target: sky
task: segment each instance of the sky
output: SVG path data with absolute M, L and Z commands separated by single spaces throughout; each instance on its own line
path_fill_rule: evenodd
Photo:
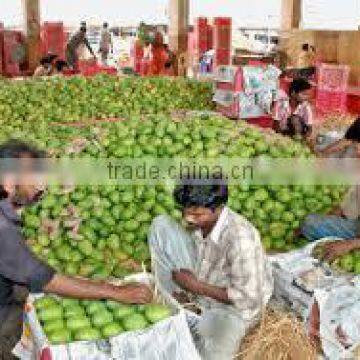
M 76 24 L 83 20 L 97 22 L 101 22 L 106 18 L 110 23 L 131 24 L 137 24 L 140 20 L 158 22 L 167 22 L 166 10 L 167 0 L 65 0 L 61 1 L 51 0 L 41 0 L 41 14 L 44 21 L 64 21 L 69 24 Z M 191 18 L 202 15 L 207 16 L 232 16 L 239 25 L 247 23 L 263 26 L 265 22 L 271 22 L 271 25 L 275 25 L 279 22 L 280 6 L 281 0 L 190 0 L 191 4 Z M 0 0 L 0 21 L 4 21 L 6 25 L 22 24 L 21 4 L 22 0 Z
M 167 22 L 166 8 L 168 0 L 45 0 L 41 0 L 41 12 L 43 21 L 63 21 L 69 25 L 75 25 L 84 20 L 89 22 L 100 23 L 106 20 L 111 24 L 130 25 L 138 24 L 142 20 L 148 22 Z M 280 23 L 281 0 L 191 0 L 191 19 L 202 15 L 210 17 L 217 16 L 231 16 L 236 25 L 243 26 L 277 27 Z M 360 23 L 360 0 L 303 0 L 304 13 L 303 20 L 303 28 L 310 28 L 356 30 Z M 22 24 L 22 0 L 0 0 L 0 20 L 7 25 Z

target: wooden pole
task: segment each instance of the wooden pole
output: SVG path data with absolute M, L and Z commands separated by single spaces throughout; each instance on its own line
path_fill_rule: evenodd
M 29 66 L 29 70 L 33 71 L 38 65 L 41 54 L 41 40 L 40 33 L 41 29 L 40 18 L 40 7 L 39 0 L 23 0 L 23 6 L 25 25 L 25 31 L 27 42 L 27 54 Z
M 183 75 L 184 69 L 180 69 L 186 67 L 188 42 L 189 11 L 189 0 L 169 0 L 169 15 L 170 19 L 169 34 L 169 46 L 171 50 L 175 53 L 179 61 L 179 68 L 175 70 L 178 75 Z
M 288 31 L 293 29 L 297 29 L 300 27 L 302 16 L 302 0 L 282 0 L 281 24 L 281 30 L 284 31 Z

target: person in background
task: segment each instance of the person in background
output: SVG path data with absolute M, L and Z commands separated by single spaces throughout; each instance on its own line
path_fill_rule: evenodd
M 203 359 L 210 360 L 231 360 L 235 354 L 243 337 L 260 319 L 263 311 L 272 294 L 273 284 L 272 274 L 261 243 L 259 233 L 249 221 L 226 206 L 228 198 L 228 185 L 218 176 L 214 176 L 209 179 L 199 178 L 184 178 L 176 187 L 174 193 L 175 201 L 182 210 L 183 218 L 182 225 L 167 216 L 159 216 L 154 220 L 149 233 L 149 242 L 152 254 L 152 267 L 159 288 L 174 296 L 178 301 L 195 303 L 203 312 L 196 327 L 196 332 L 201 338 L 197 344 Z
M 168 75 L 174 75 L 174 68 L 176 60 L 176 56 L 173 51 L 171 51 L 168 44 L 164 44 L 165 62 L 165 70 Z
M 107 67 L 107 62 L 109 54 L 109 52 L 113 53 L 113 46 L 112 37 L 110 32 L 108 29 L 108 24 L 106 21 L 103 25 L 103 28 L 101 33 L 100 46 L 99 51 L 101 55 L 101 60 L 103 65 Z
M 52 268 L 35 257 L 25 243 L 21 230 L 21 212 L 25 207 L 33 204 L 40 200 L 44 189 L 41 180 L 41 170 L 38 163 L 46 154 L 25 143 L 15 140 L 10 140 L 0 146 L 0 160 L 18 160 L 11 163 L 17 171 L 3 169 L 0 188 L 0 296 L 0 359 L 12 359 L 11 351 L 20 337 L 22 329 L 22 314 L 24 303 L 16 300 L 13 291 L 15 286 L 26 287 L 31 293 L 49 293 L 72 298 L 83 299 L 110 299 L 124 303 L 137 303 L 141 304 L 151 302 L 152 294 L 149 288 L 143 285 L 136 284 L 121 286 L 115 286 L 105 282 L 87 280 L 63 275 L 58 273 Z
M 360 249 L 360 185 L 354 185 L 349 191 L 340 207 L 335 209 L 328 215 L 311 215 L 307 217 L 301 229 L 302 234 L 310 241 L 315 241 L 327 237 L 334 237 L 339 239 L 343 239 L 343 241 L 338 240 L 325 245 L 325 259 L 330 261 L 344 254 L 353 250 Z M 343 139 L 338 141 L 317 152 L 317 156 L 332 157 L 342 159 L 351 158 L 356 159 L 360 158 L 360 117 L 348 129 Z
M 94 53 L 86 36 L 87 30 L 86 23 L 82 22 L 81 25 L 80 30 L 73 35 L 67 45 L 66 50 L 66 60 L 68 64 L 72 69 L 77 69 L 78 57 L 77 51 L 81 45 L 85 45 L 95 60 L 96 58 L 95 53 Z
M 302 49 L 297 60 L 296 69 L 297 67 L 297 72 L 299 77 L 308 79 L 314 76 L 316 71 L 315 62 L 315 51 L 316 53 L 315 47 L 311 46 L 307 43 L 302 45 Z
M 58 57 L 57 55 L 53 54 L 48 54 L 41 59 L 39 65 L 34 72 L 33 76 L 36 77 L 48 76 L 52 75 L 52 74 L 54 70 L 54 62 Z
M 69 69 L 67 62 L 63 60 L 57 60 L 55 63 L 55 67 L 53 74 L 55 76 L 62 76 L 67 69 L 68 71 L 68 67 Z
M 314 115 L 312 107 L 310 102 L 312 94 L 312 86 L 307 80 L 299 78 L 293 81 L 290 86 L 288 96 L 284 91 L 280 91 L 278 98 L 274 105 L 273 111 L 273 115 L 275 126 L 275 130 L 289 136 L 301 136 L 307 138 L 311 136 Z

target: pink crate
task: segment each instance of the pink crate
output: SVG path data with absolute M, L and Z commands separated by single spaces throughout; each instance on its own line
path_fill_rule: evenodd
M 231 105 L 227 106 L 222 106 L 224 105 L 217 104 L 217 111 L 221 113 L 223 115 L 230 118 L 235 119 L 239 119 L 240 110 L 239 101 L 234 101 Z
M 209 24 L 208 23 L 207 30 L 207 49 L 209 50 L 214 48 L 214 41 L 213 37 L 214 33 L 213 30 L 213 26 Z
M 17 59 L 18 56 L 24 47 L 24 45 L 21 41 L 22 37 L 21 33 L 17 31 L 3 31 L 3 71 L 5 75 L 12 77 L 20 76 L 21 72 L 20 71 L 20 65 Z
M 273 118 L 269 115 L 265 115 L 267 116 L 264 116 L 256 118 L 249 119 L 246 121 L 250 124 L 258 126 L 262 128 L 273 128 Z
M 320 90 L 338 92 L 345 92 L 347 88 L 350 70 L 350 67 L 346 65 L 339 65 L 321 64 L 318 69 L 318 75 L 317 73 L 318 81 L 318 89 Z
M 208 50 L 208 39 L 207 34 L 208 36 L 207 29 L 208 29 L 207 18 L 198 18 L 196 19 L 195 28 L 195 41 L 198 55 L 200 56 Z
M 217 49 L 215 51 L 214 66 L 216 67 L 220 65 L 230 65 L 231 63 L 231 50 Z
M 216 89 L 231 91 L 235 93 L 238 93 L 243 91 L 243 74 L 242 69 L 241 67 L 237 67 L 232 82 L 221 81 L 217 81 L 216 84 Z
M 231 41 L 232 23 L 231 18 L 215 18 L 214 23 L 214 48 L 217 49 L 230 50 L 231 48 Z
M 58 22 L 54 23 L 50 22 L 45 22 L 42 28 L 41 34 L 43 45 L 43 51 L 45 54 L 50 53 L 55 54 L 62 58 L 66 57 L 65 56 L 65 46 L 66 48 L 64 27 L 62 22 Z
M 343 112 L 347 110 L 347 92 L 335 92 L 317 89 L 316 96 L 315 104 L 316 110 L 321 113 L 329 113 L 339 111 Z

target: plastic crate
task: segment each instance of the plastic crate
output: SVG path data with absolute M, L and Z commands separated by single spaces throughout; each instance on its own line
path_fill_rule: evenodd
M 208 23 L 207 30 L 207 49 L 209 50 L 214 48 L 214 33 L 213 26 L 209 24 Z
M 267 116 L 263 116 L 255 118 L 248 119 L 247 122 L 250 124 L 258 126 L 262 128 L 273 128 L 274 124 L 273 122 L 273 118 L 269 115 Z
M 3 32 L 1 28 L 0 30 L 0 75 L 4 74 L 3 73 Z
M 214 21 L 214 48 L 217 49 L 230 50 L 231 48 L 231 40 L 232 26 L 232 22 L 231 18 L 215 18 Z
M 197 18 L 195 24 L 195 41 L 197 53 L 198 54 L 200 58 L 204 52 L 205 53 L 208 49 L 208 35 L 207 31 L 208 27 L 207 18 Z
M 360 113 L 360 91 L 359 89 L 358 93 L 349 93 L 347 96 L 347 110 L 351 113 L 359 115 Z
M 316 96 L 315 104 L 316 110 L 320 113 L 329 113 L 338 111 L 343 112 L 347 110 L 347 94 L 345 91 L 341 92 L 336 92 L 317 89 Z
M 215 50 L 214 63 L 214 67 L 216 68 L 217 66 L 224 65 L 230 65 L 231 63 L 231 50 L 217 49 Z
M 3 72 L 6 76 L 13 77 L 20 76 L 21 74 L 20 68 L 20 64 L 24 59 L 26 51 L 25 46 L 22 42 L 22 37 L 21 32 L 15 31 L 3 31 Z
M 346 65 L 339 65 L 321 64 L 318 68 L 317 75 L 318 89 L 321 91 L 330 91 L 339 93 L 347 91 L 348 82 L 350 71 L 350 67 Z
M 62 22 L 58 22 L 54 23 L 50 22 L 45 22 L 42 27 L 41 35 L 43 46 L 43 50 L 44 54 L 50 53 L 58 55 L 61 59 L 65 57 L 65 46 L 66 48 L 64 27 Z

